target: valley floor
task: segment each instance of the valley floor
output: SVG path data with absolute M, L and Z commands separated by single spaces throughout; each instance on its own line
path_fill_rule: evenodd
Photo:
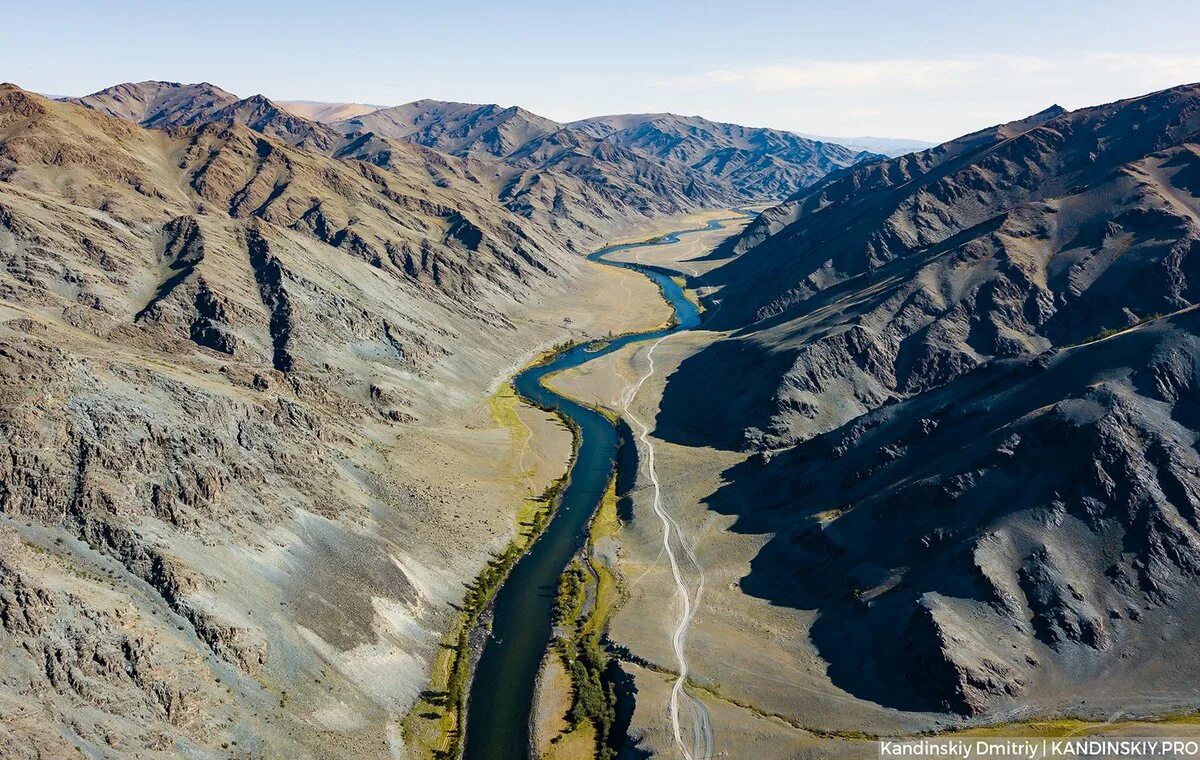
M 654 424 L 665 384 L 681 362 L 721 336 L 700 328 L 668 337 L 653 350 L 654 368 L 629 407 L 630 415 L 648 421 L 664 506 L 696 553 L 705 576 L 697 613 L 684 641 L 690 673 L 687 692 L 704 703 L 715 740 L 715 757 L 773 757 L 852 758 L 877 756 L 875 736 L 898 736 L 963 728 L 965 724 L 944 714 L 900 712 L 853 696 L 834 685 L 808 634 L 817 613 L 772 604 L 743 592 L 739 582 L 750 573 L 750 563 L 770 536 L 729 531 L 735 518 L 711 511 L 705 501 L 722 484 L 725 471 L 744 460 L 745 454 L 670 443 L 655 433 Z M 632 513 L 616 535 L 618 565 L 624 600 L 608 632 L 615 646 L 629 650 L 632 662 L 623 663 L 637 685 L 636 708 L 630 734 L 638 749 L 659 757 L 680 757 L 667 711 L 677 666 L 670 639 L 680 614 L 680 599 L 662 545 L 662 524 L 653 511 L 644 446 L 639 446 L 641 469 L 632 497 Z M 636 344 L 553 377 L 553 387 L 565 395 L 620 410 L 622 393 L 646 374 L 649 344 Z M 724 262 L 702 259 L 745 223 L 735 223 L 724 229 L 691 236 L 677 244 L 623 252 L 614 258 L 659 265 L 695 275 Z M 1113 724 L 1073 723 L 1071 732 L 1200 736 L 1200 728 L 1189 719 L 1162 724 L 1121 724 L 1119 715 Z M 1058 722 L 1037 722 L 1031 713 L 1016 713 L 998 735 L 1062 736 Z M 701 579 L 685 560 L 682 564 L 685 584 L 695 594 Z M 693 722 L 680 703 L 685 744 L 691 749 Z M 719 407 L 723 399 L 715 395 L 694 400 L 695 405 Z

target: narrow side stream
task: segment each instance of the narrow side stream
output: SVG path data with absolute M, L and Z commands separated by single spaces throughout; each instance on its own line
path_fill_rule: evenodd
M 563 350 L 551 362 L 526 370 L 515 377 L 514 384 L 519 395 L 538 406 L 557 409 L 577 423 L 581 437 L 579 450 L 560 501 L 544 533 L 517 563 L 495 598 L 492 634 L 485 645 L 470 687 L 464 756 L 469 760 L 516 760 L 530 757 L 529 720 L 533 705 L 536 676 L 551 637 L 554 596 L 562 572 L 575 553 L 585 544 L 588 521 L 596 510 L 616 462 L 619 434 L 613 423 L 597 412 L 543 386 L 542 379 L 553 372 L 576 367 L 636 342 L 653 340 L 667 334 L 692 328 L 700 323 L 700 312 L 666 270 L 648 266 L 606 260 L 608 254 L 634 248 L 675 243 L 683 234 L 724 228 L 720 220 L 712 220 L 705 227 L 676 231 L 650 242 L 610 246 L 589 254 L 589 260 L 638 271 L 655 281 L 675 311 L 676 323 L 672 328 L 622 336 L 606 344 L 598 340 Z

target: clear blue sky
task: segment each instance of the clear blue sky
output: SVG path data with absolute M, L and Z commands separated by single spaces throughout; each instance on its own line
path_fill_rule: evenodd
M 957 2 L 729 2 L 486 2 L 482 0 L 349 3 L 261 0 L 209 2 L 203 11 L 179 3 L 30 1 L 8 3 L 0 27 L 0 79 L 51 94 L 84 94 L 117 82 L 150 79 L 213 82 L 241 96 L 396 104 L 423 97 L 520 105 L 560 121 L 613 112 L 670 111 L 820 134 L 893 136 L 940 140 L 1059 103 L 1069 108 L 1113 100 L 1184 82 L 1200 81 L 1200 2 Z

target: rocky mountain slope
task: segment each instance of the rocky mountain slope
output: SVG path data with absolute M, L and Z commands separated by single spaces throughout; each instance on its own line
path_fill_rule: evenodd
M 86 96 L 65 100 L 108 115 L 131 121 L 150 128 L 185 126 L 202 121 L 209 115 L 238 101 L 236 96 L 208 83 L 188 84 L 160 81 L 146 81 L 137 83 L 122 83 Z
M 163 129 L 191 126 L 207 123 L 239 124 L 280 139 L 294 146 L 322 152 L 331 152 L 342 142 L 342 133 L 326 125 L 295 114 L 261 95 L 241 99 L 210 84 L 183 84 L 167 82 L 143 82 L 117 85 L 81 98 L 70 98 L 65 101 L 136 123 L 146 128 Z
M 468 171 L 492 188 L 498 200 L 509 210 L 563 237 L 576 248 L 581 240 L 594 241 L 603 237 L 616 220 L 643 218 L 742 203 L 729 188 L 710 182 L 685 167 L 604 142 L 519 108 L 424 100 L 375 112 L 333 125 L 350 135 L 362 134 L 414 143 L 464 159 Z
M 772 199 L 786 197 L 799 188 L 806 187 L 834 170 L 879 157 L 876 153 L 850 149 L 838 144 L 814 141 L 789 132 L 714 122 L 697 116 L 687 117 L 664 113 L 596 117 L 572 123 L 570 127 L 607 142 L 687 166 L 695 173 L 730 187 L 747 199 Z
M 128 106 L 120 118 L 4 85 L 0 87 L 0 524 L 1 756 L 61 756 L 79 747 L 99 757 L 156 749 L 199 756 L 288 751 L 356 756 L 386 753 L 385 728 L 413 702 L 436 631 L 462 583 L 506 537 L 484 533 L 477 547 L 456 544 L 466 530 L 447 497 L 466 484 L 447 480 L 431 490 L 421 469 L 442 460 L 429 426 L 447 409 L 471 400 L 520 353 L 559 333 L 521 316 L 539 300 L 576 292 L 582 263 L 549 234 L 499 206 L 487 188 L 443 164 L 448 157 L 405 144 L 392 144 L 389 166 L 297 148 L 239 115 L 152 131 L 125 119 L 155 120 L 163 99 Z M 420 438 L 422 461 L 397 460 L 398 440 Z
M 395 139 L 406 140 L 462 157 L 491 158 L 528 166 L 530 158 L 543 153 L 547 144 L 575 149 L 575 156 L 600 156 L 605 161 L 623 166 L 657 165 L 659 172 L 672 171 L 672 182 L 698 182 L 710 186 L 710 192 L 723 194 L 724 203 L 782 198 L 836 169 L 879 156 L 862 151 L 853 151 L 836 144 L 816 142 L 788 132 L 713 122 L 699 117 L 683 117 L 670 114 L 645 114 L 597 117 L 561 125 L 520 108 L 422 100 L 349 119 L 337 124 L 344 132 L 369 131 Z
M 453 172 L 486 188 L 505 208 L 555 235 L 573 250 L 586 250 L 615 233 L 653 217 L 784 197 L 829 172 L 876 156 L 831 144 L 814 142 L 788 133 L 663 115 L 648 117 L 607 117 L 565 126 L 520 108 L 423 100 L 330 121 L 328 108 L 322 121 L 304 117 L 305 106 L 290 109 L 259 95 L 242 100 L 209 84 L 185 85 L 165 81 L 118 85 L 71 102 L 150 127 L 167 128 L 213 122 L 240 124 L 307 150 L 374 161 L 382 167 L 390 162 L 395 142 L 427 147 L 460 160 Z M 620 129 L 613 120 L 639 120 L 638 128 Z
M 574 251 L 585 251 L 654 217 L 723 206 L 736 201 L 725 189 L 691 177 L 685 167 L 675 166 L 559 129 L 554 123 L 520 110 L 422 101 L 420 110 L 404 107 L 385 109 L 351 120 L 327 124 L 304 118 L 260 95 L 241 99 L 207 85 L 148 82 L 134 85 L 119 85 L 70 102 L 153 128 L 168 129 L 207 123 L 238 124 L 280 139 L 293 146 L 341 158 L 368 161 L 382 167 L 399 166 L 418 156 L 436 182 L 459 180 L 473 184 L 472 195 L 485 194 L 508 211 L 549 232 L 561 244 Z M 405 118 L 425 129 L 415 134 Z
M 337 126 L 344 132 L 371 132 L 394 139 L 412 142 L 460 157 L 479 157 L 504 158 L 533 139 L 542 137 L 561 128 L 559 124 L 520 108 L 436 101 L 426 99 L 377 111 L 340 122 Z
M 765 452 L 730 471 L 711 506 L 738 516 L 735 530 L 772 534 L 742 585 L 748 593 L 819 614 L 810 634 L 838 687 L 889 707 L 993 716 L 1016 704 L 1059 710 L 1064 689 L 1090 693 L 1088 710 L 1118 709 L 1133 695 L 1154 694 L 1162 709 L 1193 704 L 1191 663 L 1163 667 L 1165 654 L 1192 647 L 1200 537 L 1194 444 L 1200 427 L 1190 396 L 1198 360 L 1194 306 L 1200 297 L 1200 86 L 1191 85 L 1069 113 L 1057 107 L 923 151 L 834 174 L 760 216 L 724 255 L 731 260 L 706 278 L 720 303 L 712 324 L 731 333 L 685 361 L 669 382 L 658 422 L 659 434 L 677 442 Z M 716 386 L 728 404 L 695 404 Z

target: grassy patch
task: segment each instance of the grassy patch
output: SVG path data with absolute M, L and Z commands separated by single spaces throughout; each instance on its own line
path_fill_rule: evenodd
M 512 443 L 510 454 L 514 463 L 519 463 L 521 452 L 531 443 L 532 433 L 519 417 L 516 406 L 521 402 L 511 382 L 505 382 L 488 400 L 489 411 L 496 423 L 509 431 Z M 535 473 L 532 467 L 529 471 L 518 471 L 518 467 L 513 466 L 513 481 L 519 481 L 532 477 Z
M 994 736 L 1025 738 L 1061 738 L 1069 736 L 1083 736 L 1100 732 L 1104 729 L 1135 725 L 1159 726 L 1200 724 L 1200 713 L 1193 712 L 1165 714 L 1161 716 L 1144 718 L 1134 718 L 1108 722 L 1087 721 L 1074 718 L 1042 718 L 950 731 L 945 733 L 957 736 L 985 737 Z
M 624 599 L 619 579 L 607 564 L 596 558 L 594 549 L 596 542 L 602 538 L 615 536 L 621 527 L 617 514 L 616 480 L 614 475 L 609 482 L 597 511 L 593 519 L 589 533 L 589 561 L 596 579 L 595 599 L 592 613 L 584 625 L 584 635 L 603 636 L 609 622 Z
M 573 729 L 554 738 L 543 756 L 545 760 L 592 760 L 595 756 L 595 750 L 597 739 L 595 727 L 589 722 L 585 721 Z

